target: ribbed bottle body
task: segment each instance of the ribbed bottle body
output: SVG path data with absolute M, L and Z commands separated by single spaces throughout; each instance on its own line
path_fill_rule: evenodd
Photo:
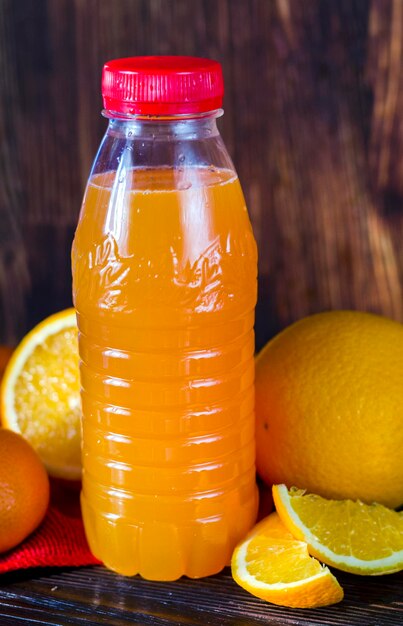
M 254 431 L 254 309 L 256 302 L 256 247 L 238 179 L 232 170 L 213 167 L 192 167 L 178 180 L 174 168 L 128 168 L 123 176 L 111 171 L 92 175 L 87 188 L 72 250 L 74 298 L 78 316 L 83 410 L 83 476 L 82 507 L 87 536 L 94 554 L 113 570 L 130 576 L 139 573 L 148 579 L 173 580 L 184 574 L 195 578 L 219 572 L 228 562 L 235 545 L 254 522 L 257 508 Z

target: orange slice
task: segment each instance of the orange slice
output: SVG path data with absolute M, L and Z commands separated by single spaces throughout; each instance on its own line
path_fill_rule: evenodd
M 387 508 L 379 504 L 367 505 L 359 501 L 343 500 L 329 500 L 313 494 L 308 494 L 296 488 L 287 489 L 286 485 L 274 485 L 273 496 L 277 512 L 284 524 L 295 537 L 306 542 L 310 553 L 325 563 L 347 572 L 365 575 L 377 575 L 397 572 L 403 569 L 403 514 Z
M 254 595 L 272 603 L 289 607 L 310 608 L 329 605 L 341 601 L 343 597 L 343 590 L 329 569 L 310 556 L 305 542 L 299 541 L 287 530 L 276 513 L 272 513 L 255 526 L 243 542 L 238 545 L 233 554 L 231 565 L 233 578 L 242 587 Z
M 51 475 L 68 479 L 79 479 L 81 474 L 81 413 L 78 344 L 75 309 L 68 309 L 49 317 L 36 326 L 21 342 L 14 352 L 5 370 L 0 391 L 2 423 L 5 427 L 21 434 L 35 449 Z

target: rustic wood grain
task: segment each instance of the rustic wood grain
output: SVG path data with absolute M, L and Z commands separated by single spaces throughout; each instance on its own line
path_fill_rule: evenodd
M 253 626 L 261 624 L 274 626 L 401 626 L 403 619 L 402 597 L 400 592 L 403 579 L 401 574 L 381 577 L 358 577 L 337 572 L 337 576 L 345 591 L 345 599 L 337 605 L 315 609 L 290 609 L 273 605 L 255 598 L 236 585 L 227 569 L 220 575 L 196 581 L 184 578 L 172 583 L 156 583 L 143 580 L 139 577 L 125 578 L 108 571 L 101 567 L 94 567 L 47 574 L 40 571 L 0 577 L 0 622 L 2 626 L 14 626 L 30 624 L 63 626 L 103 624 L 113 626 L 133 625 L 144 626 L 197 626 Z
M 45 315 L 71 304 L 70 246 L 90 165 L 106 124 L 101 117 L 100 74 L 103 62 L 112 57 L 141 54 L 195 54 L 218 58 L 223 64 L 226 85 L 225 112 L 220 126 L 242 180 L 259 246 L 260 292 L 257 314 L 258 347 L 284 325 L 309 313 L 326 309 L 351 308 L 375 311 L 403 321 L 403 77 L 403 0 L 143 0 L 0 0 L 0 341 L 12 344 Z

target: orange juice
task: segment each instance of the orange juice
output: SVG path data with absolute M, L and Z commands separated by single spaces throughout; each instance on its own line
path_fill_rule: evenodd
M 233 548 L 255 521 L 257 509 L 254 430 L 254 309 L 256 302 L 256 247 L 238 178 L 232 169 L 212 167 L 191 167 L 182 172 L 172 168 L 130 168 L 121 176 L 111 172 L 92 175 L 87 187 L 72 252 L 74 297 L 78 316 L 83 408 L 83 475 L 82 510 L 90 549 L 110 568 L 127 576 L 139 573 L 148 579 L 173 580 L 185 574 L 194 578 L 216 573 L 228 564 Z

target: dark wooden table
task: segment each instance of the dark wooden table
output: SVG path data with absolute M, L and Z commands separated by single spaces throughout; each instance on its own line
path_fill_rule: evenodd
M 345 591 L 345 598 L 342 603 L 330 607 L 308 610 L 283 608 L 261 601 L 244 591 L 233 582 L 228 568 L 220 575 L 200 580 L 182 579 L 174 583 L 160 583 L 145 581 L 138 577 L 125 579 L 99 566 L 93 567 L 59 570 L 34 570 L 0 576 L 0 626 L 31 626 L 49 625 L 56 626 L 101 624 L 119 626 L 129 624 L 133 626 L 199 625 L 208 626 L 251 626 L 261 624 L 276 626 L 318 626 L 324 624 L 338 626 L 403 626 L 403 573 L 381 577 L 358 577 L 337 572 L 337 576 Z

